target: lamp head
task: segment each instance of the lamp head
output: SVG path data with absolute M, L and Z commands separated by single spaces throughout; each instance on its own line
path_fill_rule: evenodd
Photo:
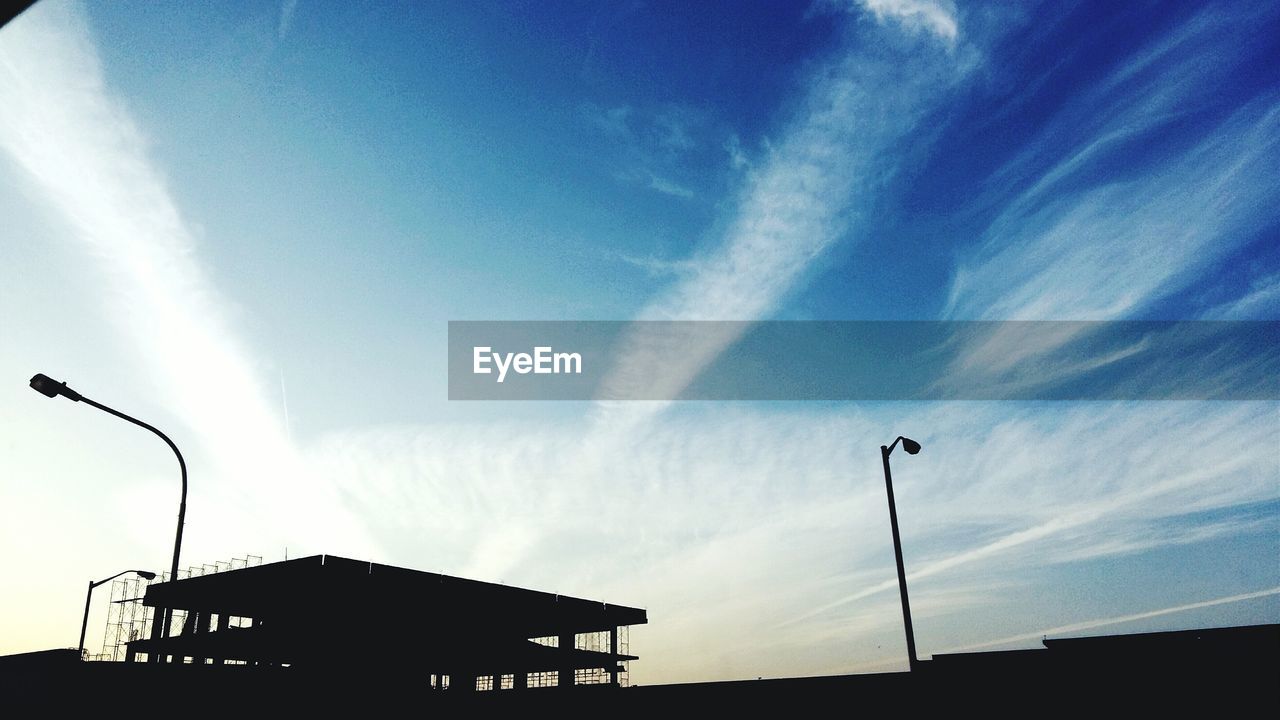
M 135 571 L 137 575 L 148 581 L 154 580 L 156 576 L 156 573 L 148 571 L 140 571 Z
M 39 373 L 32 377 L 29 383 L 31 388 L 44 395 L 51 398 L 62 395 L 73 401 L 80 401 L 82 396 L 78 393 L 68 387 L 65 382 L 59 382 L 41 373 Z
M 902 445 L 904 450 L 909 454 L 914 455 L 920 452 L 921 446 L 918 442 L 902 436 Z

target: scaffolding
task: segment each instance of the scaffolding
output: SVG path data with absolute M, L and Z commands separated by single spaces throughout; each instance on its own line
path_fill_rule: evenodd
M 616 628 L 617 647 L 612 647 L 611 631 L 606 630 L 574 634 L 574 648 L 578 650 L 625 655 L 629 655 L 629 626 L 623 625 Z M 613 682 L 608 668 L 576 668 L 573 675 L 572 685 L 601 685 Z M 554 671 L 528 673 L 527 686 L 531 688 L 553 686 L 559 682 Z M 617 675 L 617 682 L 622 688 L 629 685 L 629 661 L 621 661 Z M 559 636 L 530 637 L 528 641 L 547 647 L 559 647 Z
M 128 642 L 149 637 L 154 608 L 143 605 L 142 601 L 151 583 L 168 582 L 171 574 L 166 572 L 152 580 L 147 580 L 133 574 L 114 580 L 111 585 L 110 600 L 101 654 L 87 656 L 90 661 L 124 662 Z M 262 556 L 248 555 L 244 557 L 179 570 L 177 579 L 183 579 L 262 565 Z M 186 611 L 174 611 L 170 621 L 170 634 L 181 629 L 186 619 Z M 232 618 L 232 624 L 241 625 L 242 618 Z
M 574 640 L 575 649 L 604 653 L 614 652 L 611 646 L 610 631 L 605 630 L 592 632 L 576 634 Z M 608 668 L 579 668 L 574 671 L 573 685 L 601 684 L 607 684 L 611 682 L 611 677 Z
M 629 644 L 629 632 L 630 626 L 625 625 L 618 628 L 618 647 L 615 654 L 626 655 L 630 655 Z M 626 660 L 621 663 L 621 668 L 618 674 L 618 685 L 621 687 L 628 687 L 629 683 L 629 672 L 630 660 Z
M 629 655 L 629 625 L 617 626 L 617 647 L 611 647 L 610 631 L 602 631 L 576 634 L 575 639 L 575 647 L 579 649 L 598 652 L 610 652 L 620 655 Z M 590 669 L 580 669 L 575 672 L 575 684 L 605 684 L 610 682 L 609 674 L 606 669 L 594 668 Z M 630 661 L 621 661 L 617 676 L 618 686 L 627 687 L 629 682 L 629 669 Z

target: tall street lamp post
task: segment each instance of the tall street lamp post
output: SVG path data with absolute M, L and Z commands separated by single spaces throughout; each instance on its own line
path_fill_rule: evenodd
M 907 454 L 916 455 L 921 449 L 920 443 L 900 435 L 891 445 L 881 447 L 889 510 L 904 623 L 910 671 L 917 671 L 918 663 L 914 634 L 910 611 L 901 544 L 892 485 L 889 456 L 900 441 Z
M 177 579 L 185 516 L 188 481 L 185 462 L 178 448 L 169 437 L 153 426 L 86 397 L 68 387 L 65 382 L 58 382 L 43 374 L 37 374 L 30 379 L 30 386 L 45 396 L 52 398 L 60 395 L 75 402 L 82 402 L 148 430 L 161 438 L 175 453 L 180 467 L 182 487 L 171 567 L 170 581 Z M 168 612 L 157 613 L 156 620 L 163 623 L 160 636 L 167 637 L 169 632 Z M 156 636 L 153 628 L 152 638 Z
M 89 612 L 92 593 L 96 587 L 112 580 L 122 575 L 132 572 L 147 580 L 152 580 L 157 576 L 153 572 L 138 570 L 126 570 L 118 573 L 108 578 L 96 582 L 89 581 L 84 613 L 80 635 L 78 651 L 78 657 L 83 658 L 84 652 L 84 646 Z

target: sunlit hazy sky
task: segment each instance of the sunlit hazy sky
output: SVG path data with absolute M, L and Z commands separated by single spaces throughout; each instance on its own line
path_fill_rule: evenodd
M 177 463 L 157 438 L 86 406 L 42 397 L 25 386 L 36 371 L 164 428 L 183 449 L 192 473 L 183 565 L 260 554 L 267 562 L 322 552 L 645 607 L 651 624 L 632 630 L 633 683 L 892 670 L 906 665 L 878 446 L 903 433 L 925 445 L 920 456 L 894 456 L 897 499 L 920 653 L 1035 645 L 1040 636 L 1280 622 L 1280 409 L 1276 402 L 698 403 L 618 408 L 582 403 L 449 403 L 444 363 L 449 319 L 1280 319 L 1280 7 L 1266 3 L 968 3 L 926 0 L 818 2 L 75 3 L 43 0 L 0 30 L 0 653 L 75 645 L 85 583 L 130 567 L 168 569 L 178 492 Z M 100 644 L 106 596 L 95 605 L 88 646 Z

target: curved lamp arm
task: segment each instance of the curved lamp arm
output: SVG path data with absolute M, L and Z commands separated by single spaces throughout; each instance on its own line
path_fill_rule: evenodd
M 86 397 L 68 387 L 65 382 L 56 381 L 41 373 L 32 377 L 29 384 L 34 389 L 44 395 L 51 398 L 61 395 L 75 402 L 82 402 L 150 431 L 162 439 L 174 453 L 180 465 L 181 477 L 181 495 L 170 575 L 171 580 L 177 580 L 184 525 L 188 485 L 187 470 L 184 458 L 174 442 L 156 427 Z M 156 617 L 161 635 L 167 637 L 169 625 L 166 613 L 158 613 Z

